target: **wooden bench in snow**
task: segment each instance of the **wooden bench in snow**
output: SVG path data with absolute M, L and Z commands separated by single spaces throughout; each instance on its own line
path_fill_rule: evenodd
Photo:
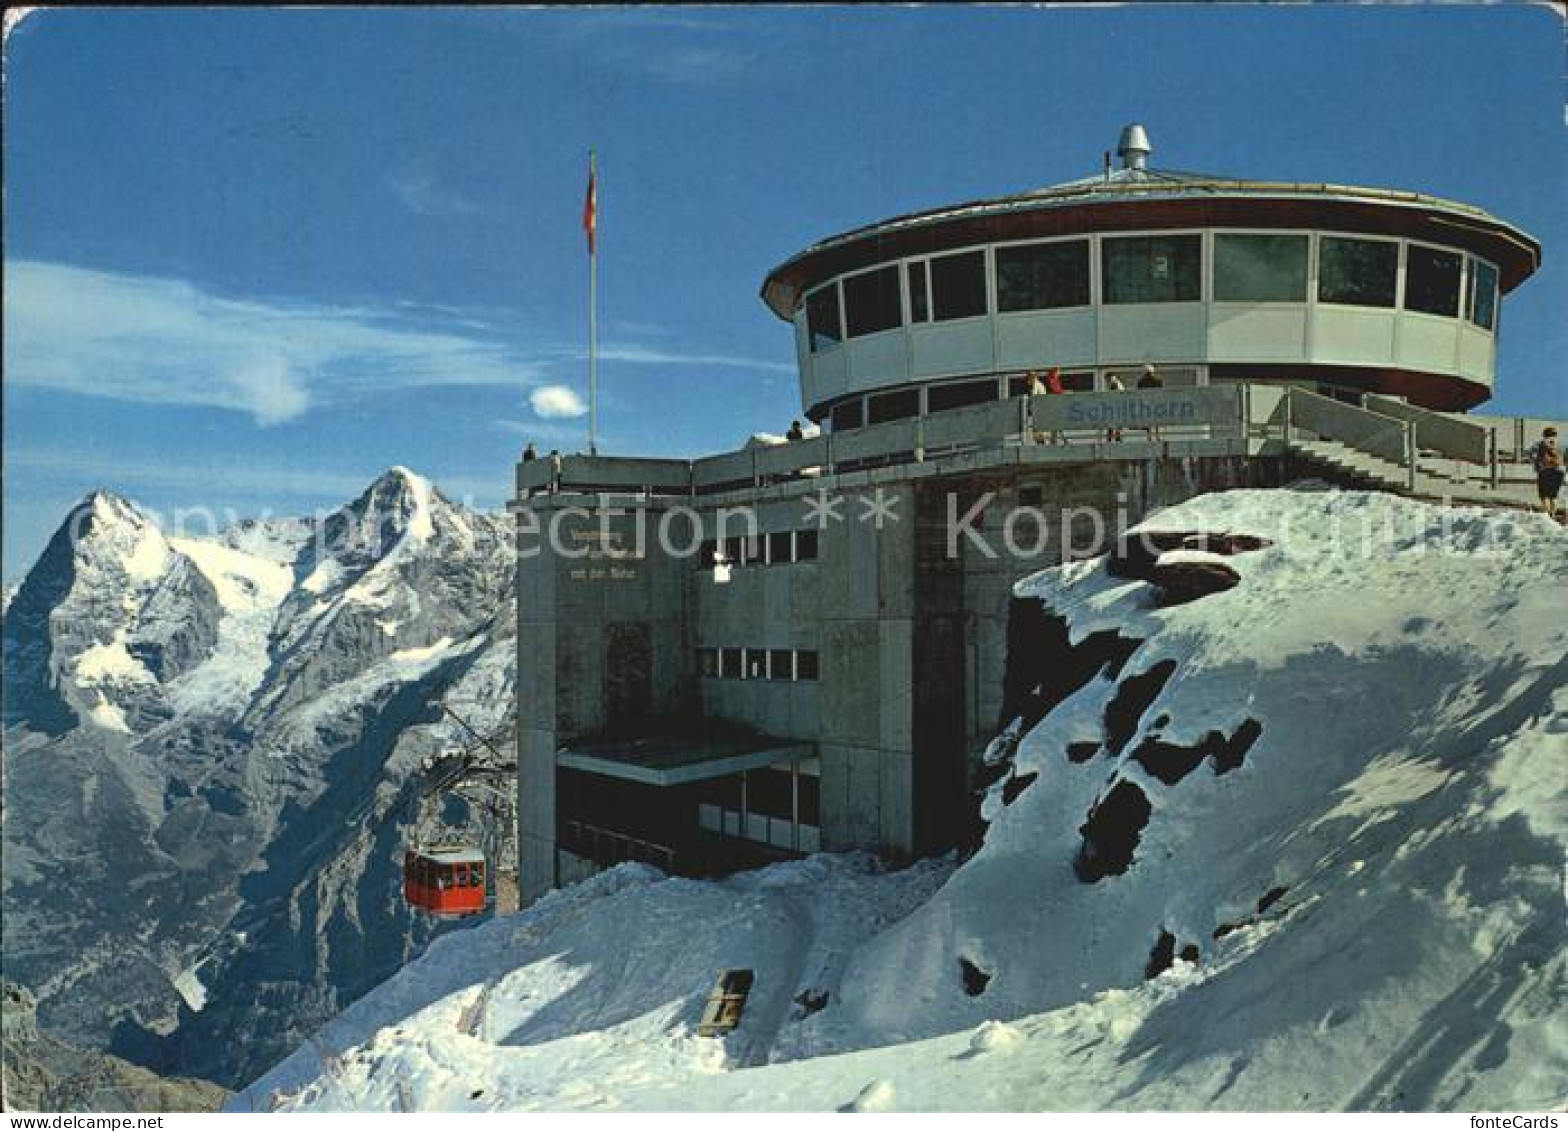
M 721 971 L 708 1000 L 698 1028 L 699 1037 L 718 1037 L 733 1031 L 740 1023 L 747 998 L 755 979 L 753 971 L 746 969 Z

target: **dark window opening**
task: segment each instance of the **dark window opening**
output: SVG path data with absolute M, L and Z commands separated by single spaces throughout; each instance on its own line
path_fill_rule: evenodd
M 1398 245 L 1393 242 L 1324 236 L 1320 244 L 1318 300 L 1325 303 L 1392 308 L 1395 304 L 1398 262 Z
M 1112 238 L 1102 241 L 1103 301 L 1108 304 L 1124 304 L 1199 301 L 1201 293 L 1201 236 L 1187 235 Z
M 875 424 L 917 416 L 919 412 L 919 389 L 908 389 L 872 396 L 870 400 L 869 422 Z
M 819 532 L 815 530 L 802 530 L 796 532 L 795 556 L 797 561 L 817 560 L 819 554 Z
M 998 310 L 1002 312 L 1086 306 L 1090 303 L 1088 240 L 999 248 L 995 251 Z
M 729 679 L 742 678 L 742 650 L 738 648 L 722 648 L 720 652 L 720 678 Z
M 769 651 L 769 679 L 789 681 L 793 679 L 794 674 L 793 653 L 787 649 L 777 649 Z
M 984 252 L 977 251 L 936 258 L 929 260 L 934 321 L 943 321 L 985 314 L 987 307 Z
M 997 399 L 997 382 L 989 379 L 974 381 L 958 382 L 928 386 L 928 411 L 936 412 L 990 402 Z
M 1497 303 L 1497 270 L 1488 264 L 1471 259 L 1471 283 L 1468 294 L 1467 316 L 1473 324 L 1488 330 L 1494 329 Z
M 743 557 L 745 540 L 740 537 L 729 537 L 724 540 L 724 554 L 727 565 L 737 565 L 741 563 Z
M 907 263 L 907 279 L 910 299 L 911 322 L 929 322 L 929 311 L 927 270 L 925 261 Z
M 807 296 L 806 303 L 807 326 L 811 352 L 817 352 L 842 342 L 843 335 L 839 308 L 838 287 L 836 283 L 820 289 Z
M 815 826 L 820 825 L 820 780 L 816 777 L 803 773 L 798 776 L 798 785 L 799 823 Z
M 843 431 L 859 428 L 864 424 L 861 400 L 857 399 L 834 406 L 829 417 L 832 431 Z
M 701 677 L 708 678 L 716 678 L 720 675 L 718 650 L 713 648 L 698 648 L 697 653 L 698 670 Z
M 1408 310 L 1449 317 L 1458 316 L 1459 306 L 1462 260 L 1459 254 L 1411 244 L 1408 248 L 1404 306 Z
M 768 548 L 768 560 L 770 564 L 788 564 L 792 559 L 791 532 L 774 532 L 767 536 Z
M 744 562 L 749 565 L 762 564 L 764 560 L 765 543 L 761 535 L 755 535 L 744 538 L 745 555 Z
M 816 681 L 819 677 L 819 664 L 818 653 L 814 651 L 800 651 L 796 653 L 795 673 L 797 681 Z
M 852 338 L 899 327 L 902 323 L 901 300 L 899 286 L 899 274 L 897 266 L 889 266 L 844 279 L 843 283 L 847 335 Z
M 767 678 L 767 651 L 762 649 L 745 649 L 745 673 L 743 678 L 750 680 L 761 680 Z
M 750 813 L 791 820 L 794 810 L 792 776 L 789 771 L 768 768 L 748 771 L 746 775 L 746 809 Z

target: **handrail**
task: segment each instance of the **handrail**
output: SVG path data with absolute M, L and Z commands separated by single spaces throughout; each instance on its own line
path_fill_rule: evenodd
M 1369 410 L 1414 424 L 1419 445 L 1447 457 L 1486 467 L 1495 463 L 1495 443 L 1492 430 L 1483 426 L 1410 404 L 1401 399 L 1370 393 L 1363 398 L 1363 403 Z
M 1287 439 L 1299 428 L 1309 431 L 1319 438 L 1340 443 L 1363 454 L 1398 466 L 1404 473 L 1406 487 L 1414 491 L 1418 464 L 1414 424 L 1346 403 L 1293 386 L 1287 393 Z

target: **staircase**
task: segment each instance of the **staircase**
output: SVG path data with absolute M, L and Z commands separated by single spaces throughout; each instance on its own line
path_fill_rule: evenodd
M 1370 488 L 1427 499 L 1529 508 L 1535 504 L 1530 485 L 1501 482 L 1497 474 L 1496 456 L 1487 430 L 1458 418 L 1417 408 L 1389 398 L 1369 396 L 1361 407 L 1344 403 L 1300 389 L 1291 389 L 1284 400 L 1286 449 L 1311 463 Z
M 1358 450 L 1343 442 L 1304 435 L 1293 436 L 1288 445 L 1292 452 L 1319 466 L 1332 470 L 1375 488 L 1402 494 L 1410 491 L 1409 475 L 1406 468 L 1390 461 Z

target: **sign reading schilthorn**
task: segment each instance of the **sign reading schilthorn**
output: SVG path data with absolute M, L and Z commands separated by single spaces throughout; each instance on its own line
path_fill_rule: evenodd
M 1085 403 L 1068 400 L 1064 407 L 1065 421 L 1070 425 L 1094 425 L 1139 424 L 1153 422 L 1195 421 L 1200 418 L 1199 407 L 1194 399 L 1143 398 L 1135 394 L 1123 394 L 1112 399 L 1095 398 L 1093 402 Z

